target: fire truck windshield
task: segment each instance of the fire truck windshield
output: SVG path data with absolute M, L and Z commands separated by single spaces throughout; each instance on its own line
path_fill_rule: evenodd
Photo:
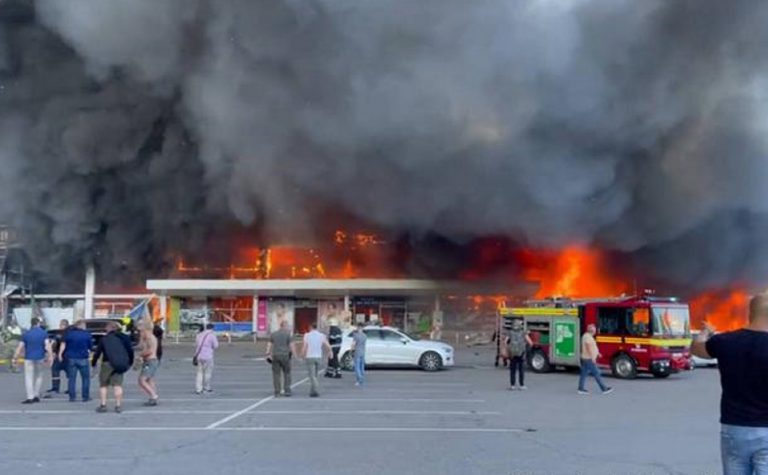
M 676 307 L 652 306 L 653 322 L 653 336 L 674 337 L 690 337 L 689 309 L 686 307 Z

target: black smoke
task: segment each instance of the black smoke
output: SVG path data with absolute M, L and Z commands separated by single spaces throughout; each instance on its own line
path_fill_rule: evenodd
M 768 229 L 766 114 L 768 4 L 747 0 L 571 0 L 460 1 L 456 0 L 0 0 L 0 220 L 17 225 L 39 269 L 66 277 L 91 259 L 99 265 L 101 279 L 163 274 L 169 267 L 168 252 L 202 253 L 229 231 L 262 242 L 312 241 L 322 228 L 323 210 L 338 208 L 346 215 L 396 236 L 407 236 L 418 250 L 430 239 L 459 244 L 487 235 L 503 235 L 524 246 L 594 245 L 623 254 L 646 276 L 693 289 L 742 282 L 757 286 L 768 282 L 768 261 L 762 243 Z

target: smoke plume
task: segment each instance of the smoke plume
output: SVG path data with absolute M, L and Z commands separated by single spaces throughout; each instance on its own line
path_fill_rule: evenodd
M 0 0 L 0 220 L 16 225 L 40 269 L 63 274 L 93 259 L 103 268 L 161 272 L 169 250 L 200 253 L 217 233 L 250 233 L 263 242 L 311 240 L 328 209 L 414 240 L 433 235 L 459 243 L 481 236 L 504 235 L 523 246 L 593 245 L 627 255 L 649 276 L 692 288 L 740 282 L 768 283 L 768 253 L 762 243 L 768 231 L 767 86 L 768 3 L 745 0 L 568 0 L 463 1 L 455 0 L 47 0 Z

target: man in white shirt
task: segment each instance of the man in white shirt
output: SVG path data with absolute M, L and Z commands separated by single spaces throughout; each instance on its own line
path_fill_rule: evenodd
M 310 391 L 310 397 L 318 397 L 318 376 L 321 362 L 323 359 L 323 351 L 330 353 L 332 350 L 327 340 L 327 336 L 317 330 L 317 324 L 313 322 L 310 333 L 304 334 L 302 355 L 303 354 L 306 362 L 311 386 Z

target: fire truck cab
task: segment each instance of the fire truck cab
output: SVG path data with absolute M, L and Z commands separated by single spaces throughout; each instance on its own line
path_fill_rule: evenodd
M 659 378 L 664 378 L 675 372 L 692 369 L 689 306 L 673 298 L 659 298 L 647 295 L 637 297 L 574 300 L 568 299 L 550 299 L 526 302 L 526 306 L 512 308 L 500 307 L 499 312 L 501 328 L 510 329 L 514 319 L 522 320 L 534 343 L 528 354 L 529 364 L 534 372 L 547 372 L 556 366 L 578 367 L 580 363 L 581 336 L 589 324 L 594 324 L 597 329 L 596 339 L 601 355 L 597 362 L 600 367 L 609 368 L 615 377 L 627 379 L 635 378 L 639 372 L 648 372 Z

